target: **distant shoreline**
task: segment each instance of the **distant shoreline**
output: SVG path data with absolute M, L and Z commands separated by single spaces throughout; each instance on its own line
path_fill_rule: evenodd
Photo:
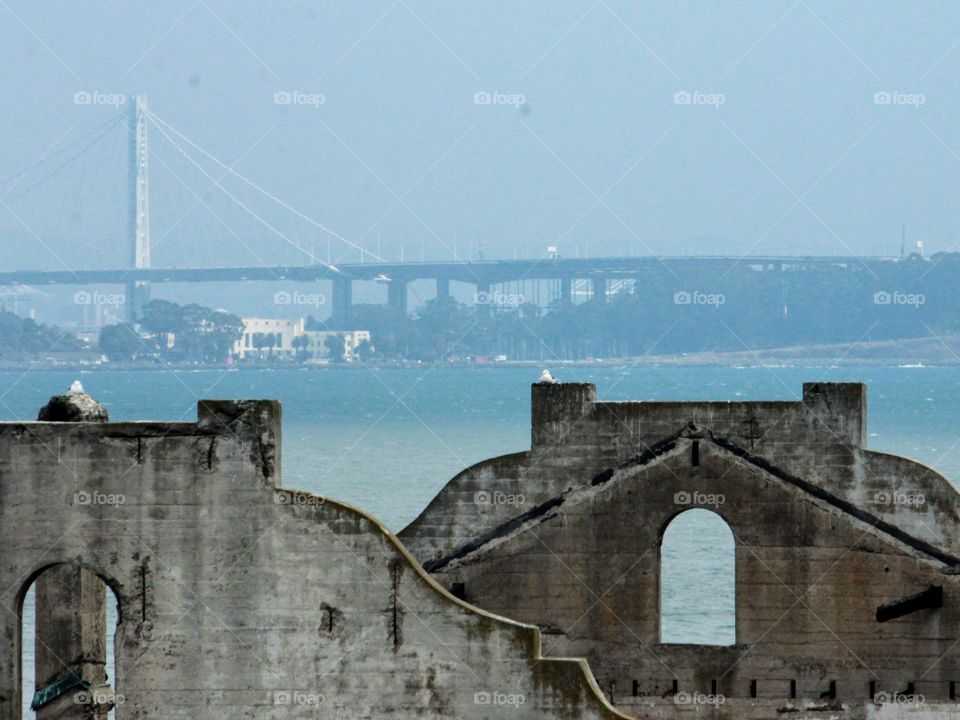
M 371 369 L 462 368 L 485 369 L 512 367 L 786 367 L 794 366 L 809 367 L 877 366 L 894 367 L 960 367 L 960 335 L 937 338 L 932 337 L 904 340 L 813 345 L 731 352 L 703 352 L 604 359 L 566 360 L 448 361 L 391 361 L 339 363 L 245 362 L 228 365 L 224 363 L 205 363 L 112 362 L 95 363 L 44 361 L 0 360 L 0 371 L 62 370 L 67 371 L 186 371 L 209 370 L 240 372 L 247 370 L 306 370 Z

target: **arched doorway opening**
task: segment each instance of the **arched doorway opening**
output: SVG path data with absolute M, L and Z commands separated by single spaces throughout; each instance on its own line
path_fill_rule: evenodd
M 115 636 L 119 620 L 119 604 L 113 591 L 96 573 L 71 563 L 48 567 L 32 581 L 23 598 L 21 610 L 21 719 L 26 720 L 44 720 L 48 718 L 114 718 L 114 706 L 121 697 L 116 686 Z
M 727 523 L 717 514 L 708 510 L 695 508 L 683 512 L 673 518 L 662 534 L 660 549 L 660 642 L 665 643 L 730 646 L 736 643 L 736 620 L 735 539 Z

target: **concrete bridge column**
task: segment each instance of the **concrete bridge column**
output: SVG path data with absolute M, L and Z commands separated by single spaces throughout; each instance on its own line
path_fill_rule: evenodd
M 606 302 L 607 298 L 608 283 L 608 279 L 604 277 L 596 277 L 592 279 L 592 298 L 597 301 L 602 302 Z
M 561 290 L 560 301 L 562 305 L 571 305 L 573 301 L 572 293 L 573 279 L 570 277 L 563 277 L 561 280 Z
M 450 280 L 447 278 L 437 278 L 436 283 L 436 295 L 437 299 L 445 299 L 450 297 Z
M 407 314 L 407 282 L 391 279 L 388 288 L 388 307 L 398 313 Z
M 126 290 L 124 299 L 125 305 L 125 313 L 127 322 L 132 323 L 139 321 L 142 316 L 144 307 L 151 299 L 150 283 L 145 281 L 133 281 L 126 284 Z
M 351 314 L 352 298 L 352 282 L 349 278 L 335 277 L 332 281 L 332 301 L 331 318 L 334 323 L 345 324 L 349 322 Z

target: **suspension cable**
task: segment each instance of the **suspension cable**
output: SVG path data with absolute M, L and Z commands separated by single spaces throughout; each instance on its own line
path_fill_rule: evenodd
M 122 114 L 113 118 L 105 124 L 101 125 L 67 145 L 55 151 L 25 170 L 0 180 L 0 185 L 17 181 L 37 167 L 77 145 L 80 141 L 99 131 L 96 137 L 52 171 L 32 185 L 23 189 L 7 202 L 12 202 L 49 180 L 99 142 L 123 118 Z
M 159 130 L 161 124 L 175 134 L 185 142 L 229 173 L 246 184 L 264 195 L 295 215 L 353 248 L 359 250 L 362 255 L 368 255 L 380 262 L 384 262 L 382 257 L 351 241 L 322 224 L 314 220 L 239 173 L 231 167 L 225 164 L 192 141 L 150 110 L 144 111 Z M 312 253 L 307 254 L 313 257 Z
M 261 217 L 223 186 L 217 179 L 212 176 L 200 165 L 158 124 L 153 123 L 157 130 L 202 174 L 214 185 L 242 209 L 271 231 L 293 247 L 307 255 L 311 260 L 335 271 L 340 272 L 333 266 L 321 261 L 311 252 L 303 248 Z

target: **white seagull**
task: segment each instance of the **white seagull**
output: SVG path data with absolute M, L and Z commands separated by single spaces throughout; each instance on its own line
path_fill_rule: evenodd
M 539 381 L 541 383 L 551 384 L 555 384 L 557 381 L 552 375 L 548 369 L 544 369 L 541 373 Z
M 85 392 L 81 383 L 78 379 L 72 382 L 72 383 L 68 391 L 68 395 L 83 394 Z

